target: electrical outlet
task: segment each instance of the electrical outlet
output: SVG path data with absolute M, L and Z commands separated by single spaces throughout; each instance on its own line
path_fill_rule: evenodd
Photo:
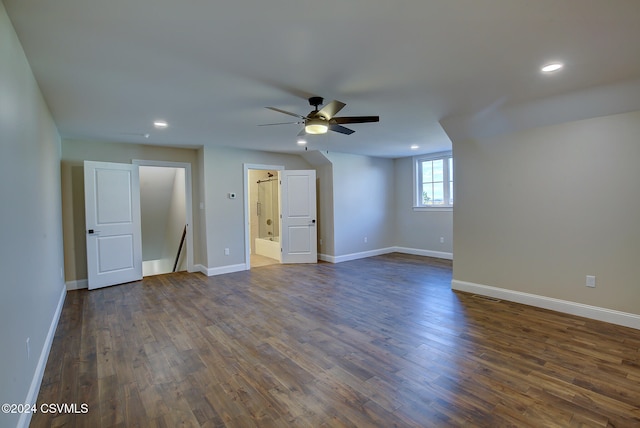
M 319 245 L 322 246 L 323 244 L 323 240 L 321 239 L 319 239 Z
M 367 243 L 368 241 L 368 239 L 365 235 L 364 239 L 364 243 Z
M 594 276 L 587 275 L 586 278 L 586 286 L 591 288 L 595 288 L 596 286 L 596 277 Z
M 30 337 L 27 337 L 26 342 L 26 346 L 27 360 L 31 359 L 30 358 Z
M 440 243 L 444 243 L 444 237 L 440 237 Z
M 224 253 L 227 257 L 230 253 L 230 252 L 229 248 L 225 248 L 224 251 Z

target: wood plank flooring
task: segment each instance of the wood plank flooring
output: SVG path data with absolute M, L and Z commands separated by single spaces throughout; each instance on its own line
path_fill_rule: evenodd
M 178 273 L 146 278 L 142 281 L 93 291 L 68 292 L 37 403 L 87 403 L 87 414 L 34 414 L 31 427 L 110 427 L 446 427 L 451 426 L 516 427 L 640 427 L 640 331 L 512 303 L 491 301 L 450 290 L 451 262 L 415 256 L 392 254 L 337 264 L 299 265 L 276 265 L 208 278 L 200 274 Z

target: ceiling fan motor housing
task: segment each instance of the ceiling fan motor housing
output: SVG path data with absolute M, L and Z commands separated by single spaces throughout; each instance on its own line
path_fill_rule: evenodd
M 319 105 L 323 104 L 323 98 L 318 96 L 312 96 L 314 97 L 310 97 L 309 100 L 310 105 L 315 107 L 317 111 Z

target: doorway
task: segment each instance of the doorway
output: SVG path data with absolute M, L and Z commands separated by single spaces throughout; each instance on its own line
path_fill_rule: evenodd
M 139 167 L 142 234 L 142 264 L 143 276 L 148 276 L 181 271 L 193 271 L 193 260 L 191 198 L 191 180 L 190 165 L 181 163 L 148 161 L 134 161 Z
M 286 170 L 281 166 L 244 164 L 245 258 L 246 270 L 259 264 L 258 258 L 251 255 L 261 255 L 259 246 L 266 243 L 274 251 L 269 253 L 272 261 L 266 260 L 267 264 L 284 263 L 317 263 L 316 182 L 316 170 Z M 271 190 L 265 189 L 266 198 L 260 199 L 258 185 L 270 182 Z M 265 222 L 261 232 L 260 221 Z M 261 206 L 262 202 L 271 206 Z M 274 188 L 279 192 L 276 197 Z M 258 210 L 262 215 L 258 216 Z
M 249 170 L 249 204 L 251 247 L 250 267 L 257 267 L 281 263 L 280 225 L 279 175 L 277 170 Z
M 247 203 L 246 215 L 247 219 L 246 229 L 247 243 L 247 269 L 276 264 L 281 263 L 280 224 L 280 213 L 279 172 L 285 167 L 270 165 L 245 165 L 245 171 Z

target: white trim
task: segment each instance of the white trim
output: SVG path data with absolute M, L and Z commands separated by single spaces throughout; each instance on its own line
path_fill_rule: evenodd
M 412 157 L 413 167 L 412 171 L 413 177 L 413 211 L 419 212 L 424 211 L 438 210 L 447 209 L 452 210 L 453 206 L 449 204 L 437 205 L 421 205 L 422 196 L 420 191 L 421 187 L 419 184 L 421 180 L 421 171 L 418 167 L 418 163 L 425 161 L 453 158 L 453 154 L 452 150 L 430 153 L 431 154 L 416 155 Z M 447 164 L 444 168 L 443 182 L 448 185 L 443 188 L 445 201 L 449 199 L 449 190 L 448 183 L 450 180 L 450 172 Z
M 241 264 L 229 265 L 212 268 L 208 268 L 202 265 L 195 265 L 196 269 L 202 273 L 207 276 L 213 276 L 237 272 L 241 271 L 248 270 L 247 264 L 243 263 Z
M 65 287 L 61 287 L 61 294 L 46 337 L 40 355 L 26 398 L 23 403 L 35 405 L 42 381 L 47 362 L 63 307 L 67 291 Z M 29 426 L 32 416 L 32 412 L 26 412 L 21 414 L 18 422 L 17 427 L 21 428 L 25 428 Z
M 65 283 L 67 292 L 68 291 L 69 291 L 81 289 L 88 289 L 88 280 L 86 279 L 80 279 L 82 280 L 66 281 Z
M 318 253 L 318 260 L 319 260 L 331 263 L 335 263 L 334 256 L 329 255 L 321 253 Z
M 196 264 L 195 266 L 194 264 L 194 272 L 199 272 L 203 274 L 208 276 L 207 274 L 208 270 L 205 266 L 200 264 Z
M 384 248 L 355 253 L 347 254 L 348 255 L 334 256 L 333 255 L 331 263 L 337 263 L 359 259 L 386 254 L 394 252 L 394 247 L 388 247 Z
M 183 168 L 185 171 L 185 203 L 187 232 L 185 242 L 187 257 L 187 271 L 191 272 L 195 271 L 194 264 L 193 225 L 193 196 L 191 163 L 185 162 L 157 161 L 149 160 L 132 159 L 132 164 L 140 166 L 151 166 L 175 168 Z
M 453 212 L 453 206 L 415 206 L 411 208 L 415 212 Z
M 452 150 L 447 150 L 443 151 L 413 156 L 414 164 L 418 161 L 439 159 L 443 157 L 451 157 L 453 154 Z
M 393 247 L 394 251 L 397 252 L 407 254 L 423 256 L 437 258 L 442 259 L 453 260 L 453 253 L 436 251 L 420 249 L 409 248 L 403 247 Z
M 339 256 L 333 256 L 326 254 L 318 254 L 318 259 L 324 261 L 332 263 L 337 263 L 359 259 L 391 253 L 395 252 L 407 254 L 423 256 L 444 259 L 453 260 L 453 253 L 403 247 L 394 246 L 385 248 L 350 254 Z
M 637 329 L 640 329 L 640 315 L 622 312 L 605 308 L 592 306 L 574 302 L 521 292 L 458 280 L 453 279 L 451 283 L 452 290 L 457 290 L 501 299 L 555 311 L 601 321 Z

